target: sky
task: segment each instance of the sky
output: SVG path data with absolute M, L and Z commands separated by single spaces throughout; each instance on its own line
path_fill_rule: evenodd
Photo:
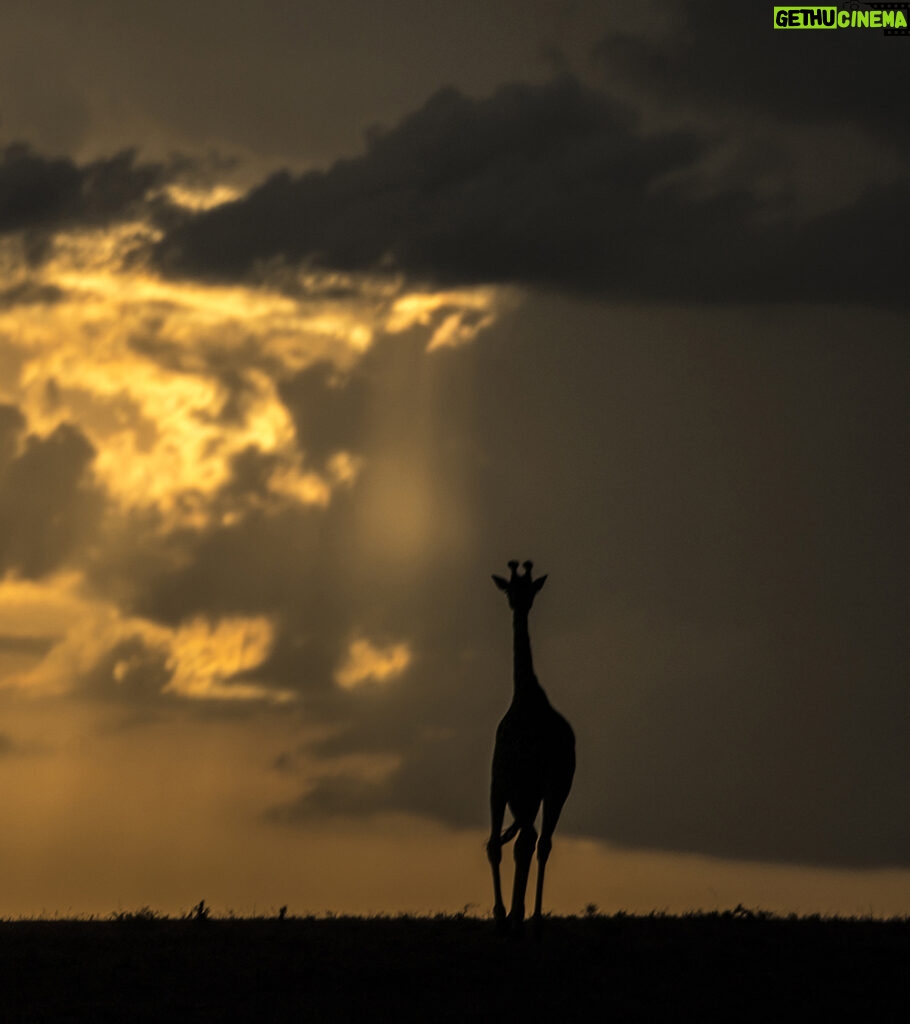
M 910 915 L 910 547 L 908 294 L 905 281 L 910 133 L 902 102 L 909 40 L 872 30 L 778 32 L 764 3 L 518 0 L 296 0 L 135 4 L 7 1 L 0 11 L 0 827 L 0 916 L 187 910 L 204 898 L 216 913 L 489 912 L 493 896 L 485 852 L 492 735 L 511 698 L 511 618 L 489 576 L 519 558 L 549 576 L 529 620 L 537 675 L 578 736 L 578 772 L 555 838 L 544 902 L 557 913 L 761 907 L 781 912 Z

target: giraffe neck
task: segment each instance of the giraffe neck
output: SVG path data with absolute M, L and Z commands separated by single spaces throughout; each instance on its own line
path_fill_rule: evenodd
M 533 696 L 542 695 L 542 690 L 534 672 L 532 658 L 528 625 L 528 612 L 515 610 L 513 614 L 513 675 L 514 687 L 513 702 Z

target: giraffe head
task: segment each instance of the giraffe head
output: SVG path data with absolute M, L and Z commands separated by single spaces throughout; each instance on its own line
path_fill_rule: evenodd
M 497 587 L 505 592 L 508 598 L 510 608 L 514 611 L 528 612 L 533 604 L 534 598 L 546 581 L 547 575 L 532 579 L 532 572 L 533 564 L 530 560 L 523 563 L 524 573 L 518 573 L 519 562 L 514 560 L 509 562 L 510 576 L 508 580 L 494 574 L 492 578 Z

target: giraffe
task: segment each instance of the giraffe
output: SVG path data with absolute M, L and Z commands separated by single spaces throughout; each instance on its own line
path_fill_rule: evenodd
M 527 618 L 535 597 L 545 583 L 547 575 L 532 579 L 533 562 L 523 562 L 524 573 L 518 573 L 518 561 L 509 561 L 510 579 L 492 575 L 496 586 L 506 593 L 513 614 L 514 670 L 514 691 L 511 705 L 497 728 L 492 766 L 491 803 L 491 831 L 486 851 L 492 869 L 494 892 L 494 917 L 499 927 L 521 928 L 525 915 L 525 895 L 532 857 L 536 845 L 538 862 L 534 922 L 540 925 L 545 868 L 552 845 L 552 836 L 572 783 L 575 769 L 575 738 L 571 726 L 551 705 L 533 670 Z M 511 909 L 507 918 L 501 890 L 500 869 L 502 846 L 517 835 L 514 852 L 515 868 Z M 501 830 L 507 803 L 515 820 L 505 831 Z M 543 809 L 540 840 L 534 823 L 542 803 Z

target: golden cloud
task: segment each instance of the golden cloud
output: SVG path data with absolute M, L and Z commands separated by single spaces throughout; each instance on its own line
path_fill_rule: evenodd
M 479 334 L 494 323 L 505 309 L 513 307 L 518 299 L 515 289 L 488 286 L 454 291 L 428 292 L 413 292 L 402 295 L 393 302 L 384 329 L 393 334 L 419 325 L 432 331 L 427 347 L 427 351 L 448 347 L 456 347 L 474 341 Z
M 251 682 L 230 682 L 231 678 L 262 665 L 270 652 L 274 637 L 274 627 L 266 617 L 234 617 L 222 619 L 213 624 L 203 617 L 196 618 L 174 631 L 170 638 L 170 654 L 167 664 L 174 671 L 171 680 L 164 691 L 192 699 L 251 700 L 265 699 L 280 703 L 294 700 L 295 694 L 291 691 L 275 689 Z
M 0 580 L 0 618 L 6 638 L 43 638 L 50 642 L 49 651 L 36 654 L 28 665 L 0 676 L 1 688 L 14 688 L 32 696 L 52 696 L 75 691 L 103 661 L 125 643 L 138 644 L 145 650 L 159 654 L 171 677 L 160 692 L 194 700 L 262 700 L 280 704 L 295 699 L 295 693 L 248 680 L 236 681 L 235 677 L 258 668 L 269 655 L 274 639 L 274 624 L 265 617 L 227 617 L 213 621 L 198 617 L 173 629 L 141 617 L 124 615 L 114 604 L 89 595 L 81 574 L 67 571 L 35 582 L 8 577 Z M 136 666 L 128 656 L 113 663 L 113 682 L 122 685 Z
M 339 666 L 334 675 L 335 681 L 340 688 L 347 690 L 352 690 L 366 684 L 388 684 L 403 673 L 411 662 L 412 656 L 409 646 L 405 643 L 396 643 L 381 647 L 364 638 L 357 638 L 350 643 L 345 661 Z
M 244 509 L 216 510 L 215 496 L 231 481 L 235 456 L 253 448 L 275 465 L 267 480 L 266 506 L 280 508 L 288 502 L 326 507 L 337 489 L 354 484 L 363 460 L 352 452 L 337 452 L 321 472 L 306 464 L 306 438 L 297 438 L 294 422 L 279 393 L 279 383 L 317 362 L 330 361 L 342 375 L 352 369 L 380 332 L 395 333 L 417 326 L 430 331 L 429 349 L 466 343 L 493 322 L 509 298 L 503 289 L 482 288 L 436 293 L 409 293 L 401 279 L 312 272 L 296 273 L 291 295 L 286 267 L 270 285 L 216 285 L 158 278 L 135 258 L 138 249 L 159 237 L 150 225 L 135 221 L 102 229 L 58 233 L 46 261 L 37 269 L 27 265 L 20 240 L 6 239 L 0 246 L 0 263 L 13 286 L 28 285 L 33 295 L 52 294 L 55 301 L 20 303 L 0 310 L 0 338 L 15 353 L 18 372 L 0 383 L 0 399 L 16 404 L 25 413 L 30 431 L 44 437 L 63 422 L 76 423 L 97 451 L 92 468 L 97 481 L 120 510 L 155 510 L 164 531 L 184 527 L 204 528 L 218 515 L 236 519 Z M 213 190 L 194 192 L 171 188 L 170 198 L 195 209 L 215 205 L 235 193 Z

